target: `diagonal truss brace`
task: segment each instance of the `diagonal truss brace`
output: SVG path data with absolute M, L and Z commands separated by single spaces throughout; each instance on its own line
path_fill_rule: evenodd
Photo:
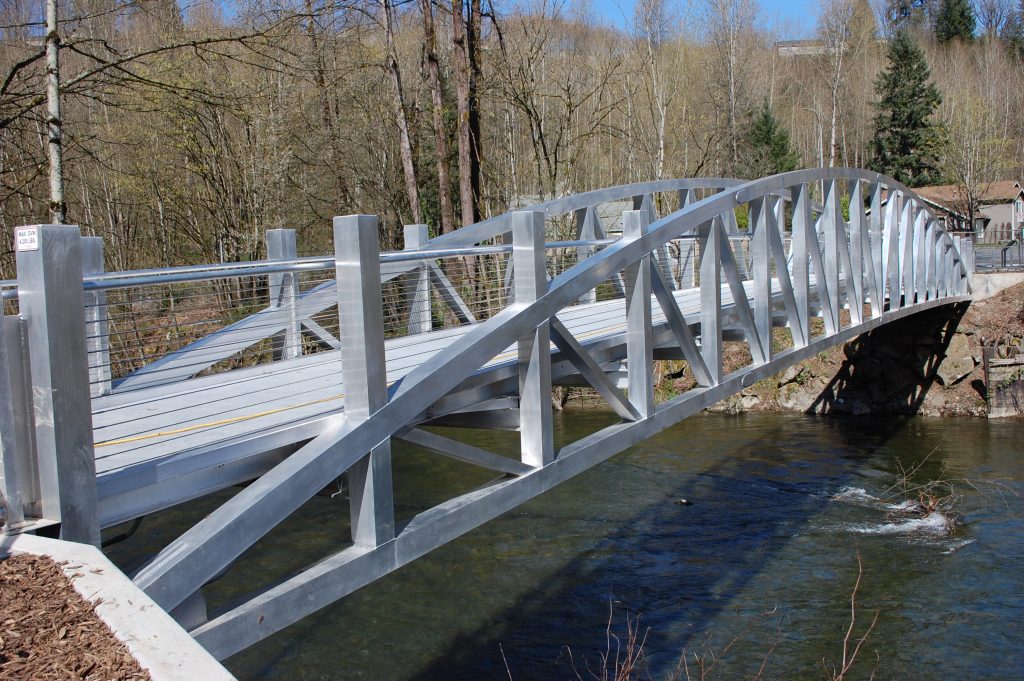
M 407 431 L 396 435 L 397 439 L 416 445 L 453 459 L 503 473 L 514 475 L 524 475 L 534 469 L 516 460 L 449 438 L 418 428 L 412 428 Z
M 611 381 L 600 366 L 560 321 L 555 317 L 551 317 L 550 324 L 552 340 L 564 357 L 570 361 L 588 383 L 602 396 L 620 418 L 630 421 L 640 420 L 641 416 L 624 395 Z
M 692 371 L 699 386 L 709 386 L 713 384 L 710 373 L 696 344 L 695 338 L 679 307 L 677 302 L 665 282 L 660 269 L 651 262 L 652 282 L 652 289 L 670 328 Z
M 475 316 L 457 292 L 454 286 L 436 263 L 432 262 L 428 264 L 431 281 L 443 300 L 454 313 L 462 324 L 471 324 L 476 322 Z

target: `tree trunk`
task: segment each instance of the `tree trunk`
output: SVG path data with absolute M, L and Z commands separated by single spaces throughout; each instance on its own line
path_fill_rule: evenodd
M 459 178 L 462 225 L 468 225 L 475 222 L 476 218 L 472 179 L 472 147 L 470 121 L 470 75 L 468 42 L 465 17 L 463 11 L 463 0 L 452 0 L 453 32 L 453 71 L 456 83 L 457 115 L 458 120 L 457 133 Z
M 432 99 L 432 122 L 434 131 L 436 163 L 438 179 L 438 189 L 441 217 L 441 233 L 450 233 L 455 227 L 454 206 L 452 202 L 448 143 L 444 120 L 443 90 L 441 80 L 432 7 L 432 0 L 421 0 L 424 34 L 424 69 Z
M 47 124 L 48 138 L 50 213 L 52 222 L 58 224 L 66 223 L 67 218 L 62 157 L 62 122 L 61 115 L 59 58 L 60 38 L 58 31 L 57 0 L 47 0 L 46 19 L 47 27 L 46 48 L 47 96 Z
M 381 0 L 381 5 L 384 13 L 387 68 L 394 89 L 393 110 L 400 137 L 400 153 L 407 194 L 414 224 L 422 222 L 422 216 L 407 114 L 405 106 L 401 76 L 394 40 L 394 30 L 393 11 L 391 0 Z
M 327 67 L 322 53 L 316 25 L 316 8 L 312 0 L 305 0 L 305 7 L 307 15 L 306 31 L 310 49 L 314 79 L 320 109 L 321 121 L 327 137 L 326 152 L 326 164 L 329 172 L 332 173 L 341 202 L 346 205 L 352 203 L 352 197 L 346 180 L 340 169 L 341 165 L 339 161 L 342 155 L 337 131 L 328 91 L 326 75 Z
M 471 12 L 468 24 L 468 61 L 470 69 L 469 96 L 470 156 L 471 185 L 473 196 L 474 214 L 478 220 L 481 216 L 482 188 L 481 151 L 481 127 L 478 86 L 482 71 L 480 53 L 482 11 L 481 0 L 471 0 Z
M 458 121 L 457 131 L 460 201 L 461 214 L 463 226 L 470 225 L 477 221 L 476 200 L 474 189 L 473 169 L 472 110 L 472 84 L 470 48 L 470 40 L 467 34 L 467 22 L 463 10 L 463 0 L 452 0 L 453 34 L 453 70 L 456 82 L 457 111 Z M 468 256 L 463 259 L 467 283 L 475 289 L 475 263 L 472 257 Z

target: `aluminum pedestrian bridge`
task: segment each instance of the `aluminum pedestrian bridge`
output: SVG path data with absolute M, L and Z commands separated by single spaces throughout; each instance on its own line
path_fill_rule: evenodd
M 101 239 L 81 237 L 76 227 L 46 225 L 21 228 L 16 233 L 18 280 L 4 283 L 5 316 L 0 342 L 0 441 L 3 455 L 0 484 L 10 531 L 47 530 L 76 541 L 98 542 L 101 529 L 247 482 L 226 502 L 167 546 L 133 578 L 160 605 L 173 613 L 219 658 L 229 656 L 667 427 L 803 359 L 905 315 L 970 299 L 971 243 L 950 235 L 913 191 L 881 175 L 847 168 L 793 172 L 748 182 L 724 179 L 683 179 L 628 185 L 569 196 L 484 221 L 429 240 L 425 225 L 406 226 L 404 250 L 380 252 L 377 218 L 362 215 L 334 218 L 334 257 L 298 257 L 294 230 L 267 232 L 268 261 L 104 273 Z M 347 489 L 352 537 L 319 562 L 219 613 L 206 613 L 201 588 L 320 490 L 342 479 Z M 393 438 L 495 473 L 493 482 L 396 523 L 390 459 Z M 612 425 L 557 448 L 552 437 L 552 387 L 577 385 L 593 388 L 620 419 Z M 515 458 L 462 442 L 436 425 L 518 431 L 520 455 Z M 673 360 L 692 374 L 696 388 L 655 400 L 656 361 Z M 723 342 L 739 341 L 750 355 L 743 367 L 723 363 Z

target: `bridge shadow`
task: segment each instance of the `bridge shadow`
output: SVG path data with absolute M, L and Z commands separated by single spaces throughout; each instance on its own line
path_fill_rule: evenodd
M 700 646 L 700 637 L 793 538 L 810 527 L 834 494 L 853 480 L 865 459 L 903 426 L 905 419 L 898 417 L 865 427 L 864 419 L 844 418 L 740 416 L 691 419 L 680 430 L 672 429 L 586 474 L 601 478 L 584 480 L 589 494 L 616 493 L 614 480 L 625 478 L 621 467 L 651 467 L 653 476 L 662 480 L 647 504 L 627 520 L 615 519 L 617 529 L 583 552 L 471 632 L 460 635 L 432 665 L 413 677 L 420 680 L 500 678 L 531 679 L 589 677 L 588 669 L 601 670 L 600 652 L 608 649 L 606 628 L 611 605 L 614 609 L 613 632 L 625 634 L 625 612 L 643 613 L 642 626 L 647 632 L 643 651 L 654 679 L 675 668 L 683 648 Z M 703 470 L 689 459 L 685 441 L 716 450 L 717 463 Z M 528 506 L 529 521 L 546 525 L 544 497 Z M 676 468 L 666 470 L 658 459 L 671 459 Z
M 840 413 L 853 414 L 876 413 L 912 415 L 917 413 L 936 380 L 940 366 L 961 319 L 970 305 L 965 302 L 944 306 L 913 315 L 879 327 L 847 343 L 844 349 L 846 355 L 839 370 L 817 397 L 809 409 L 810 413 L 829 414 Z

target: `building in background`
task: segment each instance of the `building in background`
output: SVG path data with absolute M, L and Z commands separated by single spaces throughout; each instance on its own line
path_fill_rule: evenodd
M 1021 238 L 1024 225 L 1024 189 L 1019 181 L 1006 180 L 992 183 L 981 192 L 972 230 L 980 243 L 997 243 Z M 914 188 L 915 192 L 929 203 L 946 222 L 947 229 L 954 231 L 966 231 L 968 204 L 963 188 L 959 185 L 941 185 Z

